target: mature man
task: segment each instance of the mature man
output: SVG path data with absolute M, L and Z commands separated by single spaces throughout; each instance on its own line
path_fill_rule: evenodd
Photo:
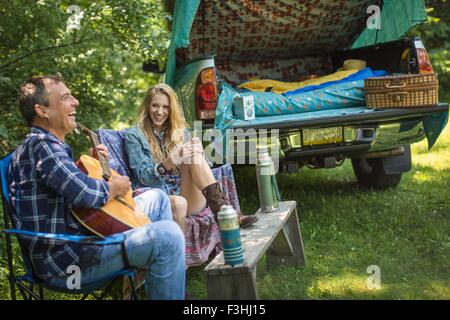
M 15 211 L 15 221 L 18 229 L 52 233 L 79 234 L 80 230 L 70 212 L 73 206 L 91 208 L 98 208 L 105 204 L 108 200 L 125 194 L 131 185 L 128 177 L 114 176 L 108 181 L 92 179 L 79 170 L 73 161 L 70 147 L 64 142 L 66 135 L 77 127 L 76 114 L 79 103 L 58 75 L 34 77 L 24 82 L 20 89 L 19 97 L 20 111 L 30 127 L 29 133 L 22 144 L 17 149 L 10 166 L 11 190 L 11 201 Z M 165 193 L 157 189 L 153 189 L 142 194 L 135 198 L 138 207 L 149 216 L 153 222 L 145 226 L 125 232 L 126 238 L 125 245 L 130 265 L 146 269 L 146 290 L 148 299 L 183 299 L 185 284 L 185 249 L 184 236 L 178 225 L 173 222 L 169 199 Z M 36 275 L 48 283 L 58 286 L 65 286 L 69 275 L 66 269 L 73 264 L 81 269 L 81 286 L 100 279 L 123 268 L 124 264 L 119 245 L 97 246 L 55 242 L 36 238 L 23 238 L 22 242 L 27 250 Z M 98 151 L 107 154 L 106 147 L 99 147 Z

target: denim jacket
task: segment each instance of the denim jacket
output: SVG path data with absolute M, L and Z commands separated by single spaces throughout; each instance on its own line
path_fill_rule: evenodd
M 132 181 L 132 186 L 133 190 L 138 188 L 147 187 L 160 188 L 170 195 L 170 188 L 163 176 L 157 177 L 154 173 L 154 166 L 157 164 L 152 155 L 150 146 L 143 132 L 137 127 L 133 127 L 128 129 L 125 135 L 125 146 L 128 156 L 131 170 L 133 174 Z

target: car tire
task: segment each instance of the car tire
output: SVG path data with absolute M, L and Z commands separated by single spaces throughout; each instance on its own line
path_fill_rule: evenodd
M 382 160 L 383 162 L 383 158 L 353 158 L 352 161 L 352 165 L 359 185 L 365 188 L 371 188 L 381 190 L 396 187 L 399 183 L 401 179 L 402 173 L 394 174 L 387 174 L 384 170 Z

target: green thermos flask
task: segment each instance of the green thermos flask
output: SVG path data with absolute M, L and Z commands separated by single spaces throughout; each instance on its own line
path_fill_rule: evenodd
M 268 147 L 264 145 L 258 147 L 258 154 L 256 164 L 256 172 L 258 187 L 260 203 L 261 212 L 272 212 L 278 210 L 280 197 L 276 180 L 274 164 L 270 156 L 268 151 Z

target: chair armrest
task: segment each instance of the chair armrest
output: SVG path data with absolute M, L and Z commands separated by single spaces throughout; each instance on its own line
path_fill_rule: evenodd
M 65 242 L 71 242 L 83 244 L 100 245 L 107 245 L 122 244 L 125 238 L 124 234 L 119 234 L 103 239 L 99 237 L 93 236 L 83 236 L 64 234 L 55 234 L 49 233 L 35 232 L 24 230 L 10 229 L 6 229 L 1 231 L 10 234 L 14 234 L 26 236 L 31 237 L 37 237 L 50 240 L 57 240 Z

